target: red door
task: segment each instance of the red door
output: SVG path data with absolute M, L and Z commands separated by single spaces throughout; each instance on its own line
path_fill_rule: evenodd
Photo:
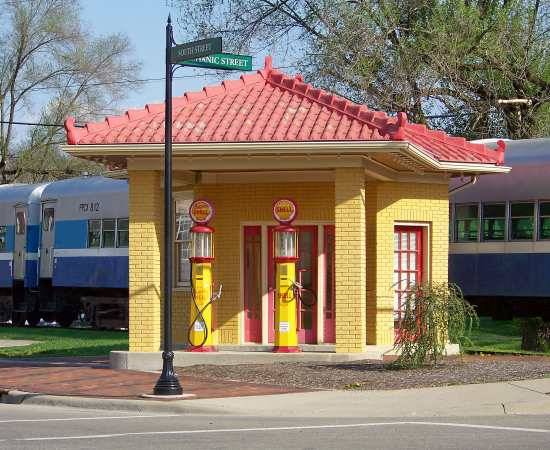
M 297 278 L 299 275 L 303 286 L 317 294 L 317 226 L 296 226 L 298 233 L 298 246 L 299 260 L 297 264 Z M 300 303 L 298 306 L 298 339 L 299 343 L 308 344 L 317 342 L 317 305 L 309 306 L 305 306 Z M 273 259 L 273 226 L 268 227 L 268 273 L 269 295 L 269 341 L 273 343 L 274 337 L 274 304 L 275 270 Z
M 244 229 L 244 301 L 245 326 L 245 342 L 262 343 L 262 328 L 261 324 L 262 312 L 261 261 L 261 226 L 246 226 Z
M 404 305 L 409 287 L 415 284 L 422 282 L 422 262 L 423 258 L 422 251 L 422 227 L 408 226 L 396 226 L 394 230 L 394 271 L 393 275 L 394 289 L 394 329 L 397 336 L 399 332 L 399 326 L 404 310 Z
M 324 225 L 324 258 L 325 288 L 324 311 L 323 309 L 324 321 L 324 343 L 335 343 L 335 229 L 334 225 Z

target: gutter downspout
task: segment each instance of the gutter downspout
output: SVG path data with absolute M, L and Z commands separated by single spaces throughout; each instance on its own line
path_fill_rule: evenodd
M 479 175 L 475 175 L 471 176 L 469 181 L 448 191 L 449 195 L 460 191 L 470 186 L 471 186 L 475 185 L 478 179 Z

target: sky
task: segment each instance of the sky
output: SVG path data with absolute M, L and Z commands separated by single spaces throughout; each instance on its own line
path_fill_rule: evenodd
M 173 20 L 179 13 L 178 9 L 172 5 L 172 0 L 81 0 L 83 8 L 82 19 L 89 24 L 91 31 L 96 35 L 105 35 L 118 32 L 126 34 L 133 46 L 135 55 L 143 64 L 139 79 L 157 78 L 164 78 L 164 70 L 165 27 L 167 16 L 171 12 Z M 220 83 L 213 70 L 185 68 L 177 69 L 175 76 L 185 76 L 186 78 L 174 81 L 173 88 L 173 96 L 181 95 L 185 92 L 201 90 L 204 85 Z M 146 82 L 141 89 L 130 94 L 128 98 L 122 101 L 120 106 L 124 110 L 132 108 L 141 108 L 148 103 L 158 103 L 164 101 L 164 80 Z M 176 42 L 181 43 L 192 40 L 192 36 L 184 36 L 175 25 L 174 30 Z M 259 68 L 263 65 L 263 57 L 253 59 L 253 68 Z M 240 74 L 236 72 L 227 72 L 227 78 L 237 78 Z

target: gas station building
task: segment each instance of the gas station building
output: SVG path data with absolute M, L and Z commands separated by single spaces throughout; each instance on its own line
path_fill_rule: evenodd
M 274 337 L 275 271 L 273 256 L 273 233 L 277 224 L 271 210 L 276 199 L 291 199 L 297 207 L 297 217 L 292 223 L 298 234 L 298 271 L 302 285 L 317 293 L 314 306 L 298 305 L 296 330 L 300 344 L 335 344 L 335 352 L 364 352 L 367 345 L 392 345 L 395 325 L 407 285 L 421 281 L 447 282 L 449 221 L 448 185 L 451 177 L 469 178 L 486 173 L 506 172 L 503 162 L 503 147 L 495 150 L 409 122 L 404 112 L 391 117 L 307 84 L 299 75 L 289 76 L 273 68 L 269 56 L 262 70 L 173 98 L 173 184 L 175 204 L 173 334 L 176 345 L 185 346 L 191 305 L 188 252 L 190 220 L 187 212 L 192 199 L 207 199 L 216 211 L 213 220 L 214 259 L 211 272 L 215 282 L 223 283 L 223 294 L 213 307 L 212 337 L 216 345 L 272 345 Z M 101 161 L 115 169 L 127 169 L 129 185 L 130 236 L 129 253 L 129 344 L 131 352 L 158 352 L 162 344 L 162 295 L 164 104 L 150 104 L 143 108 L 79 128 L 70 117 L 66 122 L 68 144 L 64 148 L 70 155 Z

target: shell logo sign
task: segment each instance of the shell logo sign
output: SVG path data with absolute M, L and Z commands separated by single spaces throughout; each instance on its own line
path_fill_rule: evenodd
M 193 201 L 189 208 L 189 214 L 191 218 L 196 224 L 200 224 L 205 225 L 213 218 L 214 214 L 214 208 L 211 203 L 206 200 L 199 199 L 194 201 Z
M 292 222 L 295 218 L 297 213 L 297 206 L 292 200 L 288 199 L 280 199 L 274 202 L 273 209 L 273 218 L 281 224 L 288 224 Z

